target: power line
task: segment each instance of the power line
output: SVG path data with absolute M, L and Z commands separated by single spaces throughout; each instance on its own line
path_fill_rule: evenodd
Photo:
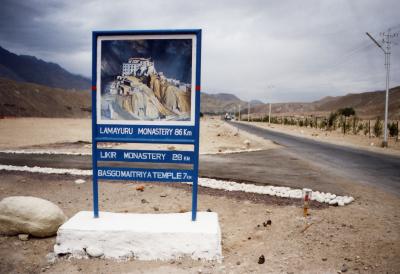
M 363 42 L 363 45 L 352 50 L 350 52 L 343 56 L 338 58 L 338 61 L 328 68 L 328 70 L 331 70 L 336 68 L 343 64 L 348 62 L 351 61 L 351 57 L 352 57 L 358 53 L 368 50 L 374 47 L 372 46 L 374 45 L 367 44 L 369 45 L 365 45 Z

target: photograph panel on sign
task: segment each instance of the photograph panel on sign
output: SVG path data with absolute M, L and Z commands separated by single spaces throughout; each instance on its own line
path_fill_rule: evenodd
M 194 125 L 195 92 L 196 46 L 196 35 L 134 35 L 112 36 L 99 36 L 97 43 L 97 86 L 101 88 L 97 89 L 97 116 L 98 124 L 157 125 Z

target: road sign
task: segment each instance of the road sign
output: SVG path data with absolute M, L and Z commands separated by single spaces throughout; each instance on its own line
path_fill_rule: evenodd
M 128 180 L 152 182 L 192 182 L 192 220 L 196 220 L 199 141 L 200 83 L 201 42 L 201 30 L 154 30 L 132 31 L 93 31 L 92 88 L 92 134 L 93 180 L 93 209 L 95 217 L 99 217 L 98 194 L 98 180 Z M 154 144 L 192 144 L 193 150 L 178 151 L 162 150 L 134 150 L 98 148 L 98 142 Z M 174 164 L 186 164 L 181 168 L 158 168 L 161 163 Z M 149 167 L 144 168 L 130 167 L 133 162 L 148 163 Z M 127 163 L 125 167 L 111 165 L 117 162 Z M 108 162 L 110 166 L 98 166 L 98 162 Z M 150 166 L 158 163 L 158 167 Z

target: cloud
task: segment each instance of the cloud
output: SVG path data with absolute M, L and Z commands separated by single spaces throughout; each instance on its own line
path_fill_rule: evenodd
M 175 0 L 133 1 L 129 0 L 115 1 L 44 1 L 40 0 L 24 1 L 5 0 L 0 11 L 0 40 L 3 47 L 18 53 L 29 54 L 58 63 L 73 72 L 91 76 L 91 30 L 203 28 L 202 63 L 202 90 L 210 92 L 231 92 L 244 99 L 258 99 L 266 101 L 303 101 L 314 100 L 327 95 L 338 95 L 350 92 L 385 89 L 384 56 L 374 45 L 365 34 L 366 30 L 379 39 L 379 33 L 393 26 L 395 31 L 400 31 L 400 25 L 397 12 L 400 8 L 400 2 L 395 0 L 382 1 L 376 0 L 335 1 L 323 0 L 299 1 L 270 1 L 254 0 L 244 1 L 193 1 Z M 400 85 L 400 46 L 393 45 L 391 85 Z

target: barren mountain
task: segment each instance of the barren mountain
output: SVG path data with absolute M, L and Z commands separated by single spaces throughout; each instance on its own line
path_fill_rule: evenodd
M 349 94 L 342 96 L 330 97 L 325 97 L 317 101 L 309 103 L 278 103 L 272 104 L 272 113 L 274 114 L 290 116 L 291 115 L 310 115 L 325 116 L 332 112 L 336 111 L 340 108 L 349 107 L 353 107 L 360 118 L 369 119 L 373 119 L 377 117 L 383 118 L 384 113 L 385 95 L 385 91 L 375 91 L 371 92 Z M 400 119 L 400 86 L 390 89 L 389 94 L 389 119 Z M 252 113 L 267 113 L 269 106 L 267 105 L 261 105 L 253 108 Z
M 8 51 L 0 46 L 0 77 L 6 78 L 22 82 L 27 82 L 39 84 L 51 87 L 54 87 L 66 89 L 89 90 L 90 88 L 90 79 L 79 75 L 73 74 L 69 72 L 57 64 L 43 61 L 33 56 L 23 55 L 18 55 Z
M 201 94 L 201 112 L 207 114 L 223 114 L 227 112 L 239 112 L 239 105 L 242 112 L 248 107 L 248 102 L 244 101 L 232 94 L 226 93 L 211 94 L 203 92 Z M 258 100 L 250 103 L 252 107 L 259 104 Z
M 21 117 L 69 117 L 78 118 L 91 116 L 91 97 L 89 91 L 69 91 L 57 88 L 53 88 L 31 83 L 23 83 L 3 78 L 0 78 L 0 116 Z

